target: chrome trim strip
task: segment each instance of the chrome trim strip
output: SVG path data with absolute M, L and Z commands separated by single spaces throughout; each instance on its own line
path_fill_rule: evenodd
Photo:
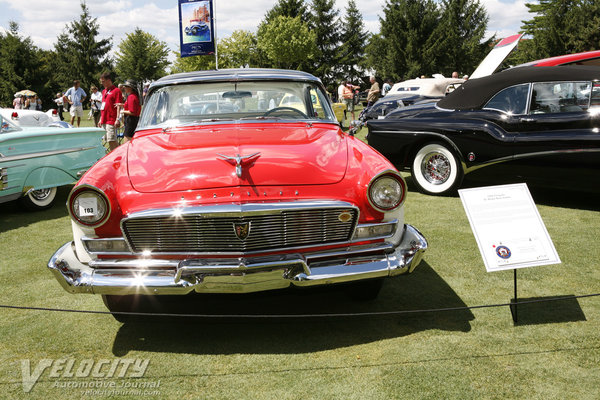
M 96 148 L 96 146 L 92 146 L 88 147 L 84 147 L 65 149 L 59 150 L 25 154 L 12 156 L 0 157 L 0 161 L 3 162 L 22 160 L 50 156 L 64 154 L 75 152 L 83 151 Z
M 463 163 L 463 167 L 465 171 L 465 174 L 472 172 L 481 168 L 500 163 L 505 162 L 533 157 L 560 154 L 568 154 L 591 153 L 600 153 L 600 147 L 595 149 L 581 149 L 559 150 L 548 151 L 540 152 L 526 153 L 509 156 L 504 157 L 492 160 L 476 165 L 470 167 L 466 167 L 466 164 Z
M 72 293 L 123 294 L 186 294 L 192 292 L 234 293 L 251 292 L 284 288 L 291 286 L 303 286 L 326 285 L 375 278 L 389 277 L 411 272 L 420 262 L 428 246 L 427 241 L 418 230 L 409 225 L 405 225 L 403 238 L 400 244 L 389 252 L 370 254 L 345 253 L 338 258 L 327 258 L 311 261 L 298 255 L 283 256 L 283 259 L 267 258 L 256 259 L 250 271 L 244 259 L 233 272 L 229 265 L 224 270 L 195 261 L 187 263 L 179 261 L 175 270 L 155 270 L 91 269 L 84 264 L 80 263 L 75 254 L 73 242 L 66 243 L 49 260 L 48 267 L 65 290 Z M 184 279 L 176 280 L 178 275 Z
M 234 204 L 227 204 L 208 206 L 201 206 L 178 208 L 168 208 L 148 210 L 131 213 L 121 220 L 121 227 L 124 221 L 131 219 L 173 216 L 175 211 L 179 215 L 183 216 L 188 215 L 211 214 L 211 217 L 236 217 L 250 215 L 265 215 L 270 214 L 276 211 L 283 211 L 292 210 L 297 211 L 328 208 L 351 208 L 359 212 L 358 207 L 350 203 L 341 201 L 299 201 L 295 202 L 254 203 Z

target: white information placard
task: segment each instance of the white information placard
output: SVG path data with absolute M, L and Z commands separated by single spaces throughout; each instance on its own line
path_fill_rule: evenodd
M 459 194 L 467 215 L 485 265 L 487 272 L 561 263 L 558 255 L 529 191 L 526 184 L 522 183 L 459 190 Z
M 79 204 L 79 212 L 80 216 L 85 216 L 83 217 L 92 216 L 96 216 L 98 209 L 97 199 L 94 196 L 89 198 L 81 198 L 78 200 Z

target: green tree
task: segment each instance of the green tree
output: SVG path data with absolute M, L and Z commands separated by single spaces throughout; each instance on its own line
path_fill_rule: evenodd
M 304 22 L 309 22 L 309 16 L 306 4 L 305 4 L 304 0 L 278 0 L 277 4 L 276 4 L 269 10 L 267 12 L 261 24 L 270 22 L 274 19 L 279 16 L 293 17 L 299 17 Z
M 52 88 L 50 84 L 52 71 L 45 68 L 44 63 L 47 59 L 45 52 L 34 46 L 32 40 L 28 37 L 22 38 L 19 32 L 19 24 L 10 20 L 8 31 L 0 35 L 0 75 L 2 78 L 0 81 L 0 104 L 11 107 L 15 92 L 25 89 L 29 89 L 34 91 L 39 95 L 43 102 L 45 108 L 51 108 L 50 105 Z
M 437 71 L 449 77 L 453 71 L 457 71 L 461 74 L 471 74 L 489 51 L 494 37 L 484 41 L 487 27 L 488 17 L 485 9 L 478 0 L 441 0 L 441 19 L 424 50 L 427 57 L 435 60 L 435 67 Z
M 366 33 L 362 16 L 356 5 L 355 0 L 349 0 L 345 15 L 341 24 L 341 45 L 338 53 L 340 70 L 337 78 L 347 78 L 355 80 L 363 74 L 363 68 L 360 66 L 369 64 L 369 60 L 365 60 L 365 53 L 369 35 Z M 385 50 L 381 49 L 381 53 L 385 55 Z M 373 43 L 380 38 L 379 34 Z M 377 52 L 373 47 L 373 54 Z
M 122 80 L 130 78 L 134 79 L 141 84 L 146 81 L 154 80 L 166 75 L 166 69 L 169 64 L 168 57 L 169 49 L 166 43 L 157 39 L 156 37 L 136 27 L 132 33 L 128 33 L 125 38 L 120 42 L 118 51 L 116 54 L 115 70 Z
M 79 79 L 85 89 L 93 83 L 97 83 L 99 75 L 104 69 L 110 69 L 112 62 L 108 56 L 111 46 L 111 39 L 97 39 L 99 32 L 99 25 L 96 18 L 92 18 L 86 3 L 82 1 L 81 6 L 82 12 L 79 19 L 67 24 L 63 33 L 58 36 L 55 46 L 55 51 L 57 58 L 57 79 L 64 88 L 70 86 L 73 79 Z
M 174 73 L 189 72 L 207 70 L 214 70 L 216 67 L 215 60 L 215 56 L 207 56 L 201 55 L 195 56 L 181 57 L 179 52 L 173 52 L 176 57 L 175 61 L 172 63 L 170 73 Z M 221 63 L 221 54 L 219 54 L 219 60 Z
M 392 78 L 396 80 L 401 80 L 434 73 L 436 68 L 435 61 L 430 54 L 424 54 L 430 43 L 432 34 L 439 23 L 440 12 L 433 0 L 387 0 L 383 9 L 383 17 L 380 17 L 380 35 L 374 37 L 372 43 L 366 48 L 370 52 L 376 50 L 378 54 L 369 54 L 368 59 L 371 63 L 369 67 L 375 69 L 378 75 Z M 386 51 L 382 52 L 384 46 Z
M 304 69 L 312 73 L 321 78 L 325 86 L 331 86 L 335 83 L 336 77 L 334 72 L 339 63 L 338 55 L 338 51 L 340 40 L 339 20 L 338 19 L 339 11 L 334 8 L 335 0 L 313 0 L 309 23 L 310 28 L 315 34 L 318 39 L 315 44 L 317 48 L 314 57 L 314 62 L 307 63 Z
M 302 63 L 313 58 L 316 51 L 316 34 L 303 22 L 299 16 L 294 18 L 282 16 L 278 16 L 270 22 L 260 27 L 258 33 L 258 47 L 264 54 L 270 65 L 277 68 L 297 69 Z
M 530 19 L 522 22 L 521 31 L 531 37 L 527 44 L 521 47 L 519 52 L 514 58 L 515 62 L 524 62 L 549 57 L 577 52 L 593 50 L 600 48 L 600 5 L 597 0 L 540 0 L 539 3 L 526 3 L 530 13 L 534 16 Z
M 219 43 L 219 67 L 226 68 L 239 68 L 247 65 L 251 67 L 257 67 L 260 62 L 256 52 L 258 52 L 256 35 L 249 31 L 241 30 L 235 30 L 230 36 L 222 39 Z

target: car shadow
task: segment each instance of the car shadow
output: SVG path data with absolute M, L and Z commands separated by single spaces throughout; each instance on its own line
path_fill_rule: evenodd
M 11 230 L 27 226 L 37 222 L 62 218 L 68 215 L 66 204 L 67 198 L 72 186 L 58 187 L 57 195 L 52 207 L 46 210 L 40 211 L 28 211 L 17 201 L 12 201 L 0 204 L 0 233 L 7 232 Z
M 506 184 L 527 183 L 530 192 L 535 203 L 539 205 L 594 211 L 600 211 L 600 193 L 594 193 L 571 190 L 558 189 L 554 189 L 543 187 L 524 181 L 500 182 L 494 181 L 486 182 L 466 177 L 465 178 L 460 188 L 463 189 Z M 407 189 L 412 192 L 419 192 L 410 174 L 408 174 L 404 177 L 407 184 Z M 458 193 L 456 192 L 443 197 L 459 197 Z
M 412 275 L 386 280 L 378 299 L 368 302 L 350 301 L 344 287 L 332 287 L 303 290 L 286 290 L 240 295 L 223 295 L 157 296 L 140 305 L 135 311 L 186 314 L 184 313 L 217 315 L 221 317 L 162 317 L 144 316 L 122 325 L 114 338 L 112 350 L 115 356 L 122 356 L 133 350 L 156 352 L 206 354 L 232 354 L 237 353 L 280 354 L 312 352 L 349 346 L 408 335 L 418 332 L 433 329 L 468 332 L 471 328 L 470 322 L 475 317 L 469 309 L 461 309 L 452 311 L 424 312 L 418 310 L 467 307 L 466 305 L 448 284 L 426 263 L 422 262 Z M 264 315 L 383 313 L 401 311 L 407 312 L 388 315 L 368 315 L 335 317 L 271 318 Z M 258 318 L 242 318 L 234 316 L 247 314 L 266 316 Z

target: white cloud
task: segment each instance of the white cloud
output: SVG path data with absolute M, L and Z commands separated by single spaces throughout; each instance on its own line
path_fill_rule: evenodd
M 509 36 L 518 33 L 522 24 L 521 20 L 526 20 L 531 18 L 525 5 L 529 1 L 523 0 L 514 0 L 509 2 L 500 0 L 480 0 L 481 4 L 486 8 L 489 17 L 488 28 L 488 37 L 496 34 L 498 38 Z

